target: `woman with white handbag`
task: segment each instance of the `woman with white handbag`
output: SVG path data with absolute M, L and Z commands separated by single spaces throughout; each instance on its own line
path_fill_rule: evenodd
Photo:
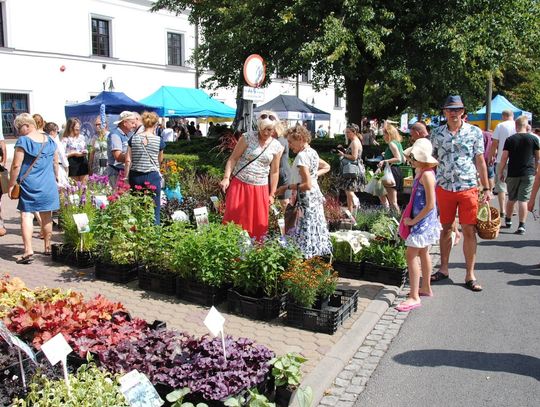
M 383 128 L 383 136 L 385 141 L 388 145 L 383 155 L 383 160 L 379 162 L 378 167 L 384 167 L 385 174 L 381 180 L 387 192 L 386 196 L 380 196 L 381 202 L 384 206 L 388 206 L 400 214 L 400 209 L 397 202 L 397 193 L 401 191 L 403 186 L 403 176 L 400 167 L 405 161 L 401 141 L 402 139 L 396 127 L 386 122 Z
M 347 149 L 338 149 L 337 152 L 340 156 L 341 163 L 339 184 L 339 188 L 344 190 L 347 198 L 347 208 L 352 215 L 356 203 L 354 202 L 359 200 L 355 198 L 355 192 L 361 192 L 366 184 L 365 169 L 362 160 L 362 147 L 360 130 L 358 125 L 352 123 L 347 125 L 345 132 L 346 137 L 350 142 Z M 356 172 L 346 170 L 347 166 L 357 170 Z

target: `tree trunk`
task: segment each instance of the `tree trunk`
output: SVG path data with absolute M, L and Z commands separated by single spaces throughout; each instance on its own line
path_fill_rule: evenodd
M 361 77 L 351 78 L 345 78 L 346 102 L 346 114 L 348 122 L 360 125 L 362 118 L 363 102 L 364 92 L 368 77 L 362 76 Z
M 243 69 L 241 69 L 239 73 L 236 91 L 236 106 L 237 104 L 236 114 L 232 126 L 233 130 L 239 130 L 244 125 L 244 99 L 242 98 L 243 94 L 244 79 L 243 76 Z

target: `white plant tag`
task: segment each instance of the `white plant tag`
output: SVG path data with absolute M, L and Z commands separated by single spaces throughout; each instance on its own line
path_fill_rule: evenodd
M 146 375 L 135 370 L 132 370 L 120 378 L 119 381 L 121 385 L 120 391 L 126 398 L 131 407 L 161 407 L 165 402 L 162 400 L 152 384 L 149 380 Z
M 21 350 L 36 364 L 37 364 L 37 360 L 35 354 L 28 344 L 27 344 L 17 337 L 13 335 L 11 338 L 12 342 L 12 344 Z
M 181 210 L 176 210 L 178 211 L 174 211 L 170 218 L 174 221 L 185 222 L 189 222 L 189 217 L 185 212 Z
M 9 346 L 13 346 L 12 337 L 14 337 L 14 336 L 9 330 L 3 322 L 3 321 L 0 320 L 0 335 Z
M 81 213 L 77 214 L 73 214 L 73 218 L 77 226 L 78 231 L 81 235 L 83 233 L 87 233 L 90 231 L 89 220 L 88 215 L 85 213 Z
M 208 225 L 209 224 L 208 215 L 208 211 L 206 207 L 201 207 L 199 208 L 195 208 L 194 211 L 194 215 L 196 220 L 197 228 L 199 228 L 204 225 Z
M 219 211 L 220 200 L 219 199 L 217 196 L 211 196 L 210 199 L 212 202 L 216 211 Z
M 277 222 L 280 229 L 281 235 L 281 236 L 285 236 L 285 219 L 283 218 L 279 218 Z
M 213 336 L 218 336 L 223 330 L 225 319 L 217 309 L 213 306 L 212 306 L 204 321 L 205 326 L 209 329 Z
M 42 349 L 45 355 L 51 364 L 52 365 L 56 365 L 60 361 L 66 358 L 68 354 L 72 352 L 72 349 L 62 334 L 61 332 L 43 344 L 41 349 Z
M 107 206 L 108 206 L 108 200 L 106 196 L 104 195 L 96 195 L 94 198 L 94 204 L 96 208 L 101 209 Z

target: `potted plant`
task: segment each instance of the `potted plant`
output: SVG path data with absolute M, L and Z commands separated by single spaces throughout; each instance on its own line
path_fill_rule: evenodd
M 272 367 L 271 373 L 274 379 L 275 389 L 275 400 L 278 405 L 288 406 L 293 394 L 301 383 L 302 374 L 300 366 L 308 360 L 297 353 L 292 352 L 274 358 L 269 362 Z
M 293 242 L 275 238 L 260 242 L 253 242 L 252 246 L 246 247 L 242 256 L 232 274 L 232 282 L 233 286 L 228 293 L 228 308 L 230 312 L 248 316 L 252 318 L 266 320 L 277 318 L 285 306 L 286 294 L 281 281 L 281 276 L 292 260 L 301 258 L 301 252 Z
M 286 309 L 285 324 L 318 332 L 333 334 L 346 318 L 357 310 L 358 294 L 357 290 L 336 289 L 338 276 L 331 264 L 320 258 L 315 257 L 310 259 L 292 261 L 286 272 L 282 275 L 282 279 L 289 293 Z
M 109 281 L 125 283 L 136 278 L 138 273 L 138 262 L 140 257 L 142 230 L 146 229 L 153 224 L 154 211 L 152 195 L 143 192 L 139 194 L 124 193 L 120 195 L 116 194 L 108 198 L 109 204 L 97 213 L 94 227 L 98 257 L 95 270 L 96 278 Z
M 182 169 L 175 160 L 169 159 L 164 161 L 161 166 L 161 173 L 164 180 L 164 192 L 168 200 L 176 200 L 181 202 L 183 198 L 180 188 L 180 174 Z
M 181 241 L 189 230 L 187 225 L 182 222 L 174 222 L 167 225 L 154 225 L 148 226 L 140 232 L 140 236 L 139 255 L 142 260 L 143 266 L 139 268 L 138 275 L 138 279 L 139 287 L 143 289 L 170 295 L 174 295 L 176 291 L 176 280 L 177 274 L 173 271 L 172 256 L 176 242 Z
M 187 230 L 181 239 L 175 241 L 171 259 L 172 270 L 178 275 L 176 293 L 179 298 L 205 305 L 214 305 L 225 300 L 228 286 L 230 282 L 232 272 L 236 266 L 242 253 L 241 249 L 248 237 L 241 227 L 233 223 L 223 224 L 210 224 L 198 230 Z
M 25 398 L 18 398 L 13 401 L 13 406 L 27 407 L 41 405 L 64 407 L 88 405 L 90 399 L 93 405 L 100 406 L 129 406 L 128 402 L 120 391 L 120 385 L 118 381 L 118 376 L 99 369 L 92 363 L 80 366 L 76 373 L 69 375 L 70 391 L 67 387 L 64 379 L 51 379 L 42 374 L 34 376 L 29 386 L 30 390 Z
M 333 250 L 333 267 L 338 273 L 340 277 L 358 279 L 362 279 L 362 272 L 361 263 L 363 259 L 362 248 L 370 245 L 372 240 L 375 236 L 368 232 L 353 230 L 344 230 L 330 233 Z
M 365 247 L 361 250 L 362 264 L 362 278 L 367 281 L 379 282 L 385 284 L 400 286 L 405 282 L 407 272 L 406 249 L 403 242 L 388 241 L 383 239 L 374 239 L 370 245 Z

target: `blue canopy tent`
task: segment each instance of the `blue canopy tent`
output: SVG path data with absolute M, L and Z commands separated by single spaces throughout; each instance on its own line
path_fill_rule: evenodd
M 103 91 L 95 97 L 85 102 L 65 106 L 65 110 L 66 118 L 73 117 L 77 117 L 93 115 L 96 116 L 100 113 L 100 105 L 105 105 L 107 115 L 108 114 L 117 115 L 124 111 L 135 111 L 139 112 L 148 111 L 157 111 L 157 108 L 151 105 L 140 103 L 130 98 L 122 92 L 115 92 Z
M 502 110 L 510 110 L 514 113 L 514 117 L 518 117 L 522 115 L 526 115 L 532 121 L 532 114 L 519 108 L 514 105 L 503 96 L 501 95 L 497 95 L 492 99 L 491 106 L 491 125 L 493 128 L 502 121 Z M 476 125 L 484 130 L 485 130 L 486 111 L 486 105 L 477 111 L 468 115 L 468 119 L 469 123 Z
M 234 118 L 236 110 L 212 98 L 201 89 L 173 87 L 171 86 L 162 86 L 156 92 L 141 100 L 141 102 L 158 107 L 157 112 L 160 116 L 168 117 L 173 116 L 194 118 L 199 117 Z

